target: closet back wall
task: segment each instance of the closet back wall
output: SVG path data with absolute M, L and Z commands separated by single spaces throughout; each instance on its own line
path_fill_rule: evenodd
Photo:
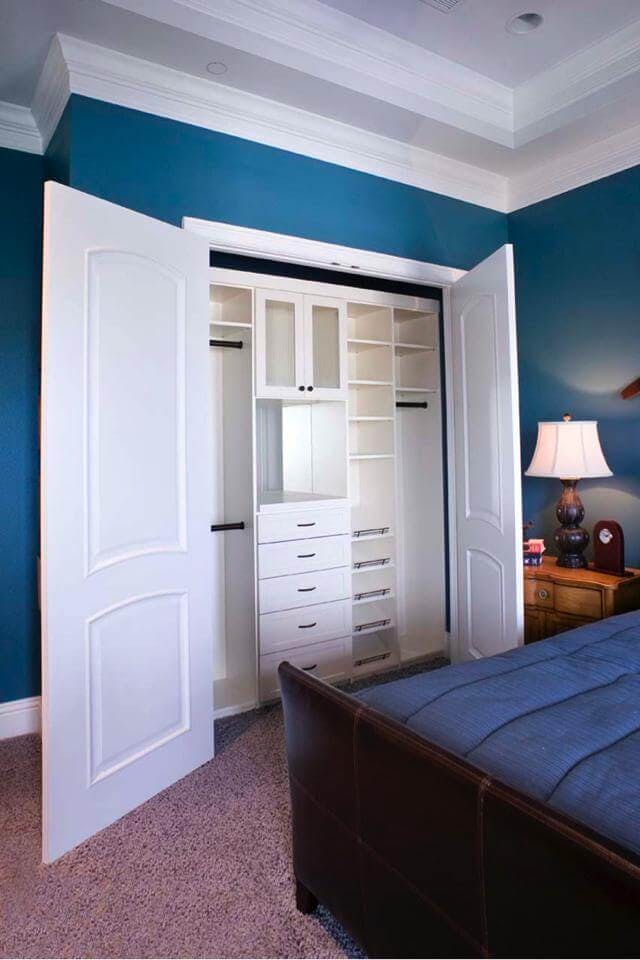
M 459 267 L 471 267 L 507 240 L 506 215 L 384 179 L 237 138 L 73 94 L 48 151 L 47 175 L 74 187 L 177 225 L 185 214 Z M 12 389 L 11 405 L 21 407 L 12 414 L 7 403 L 2 414 L 11 418 L 1 439 L 3 454 L 19 467 L 19 472 L 4 471 L 0 480 L 0 496 L 13 517 L 2 559 L 4 602 L 0 616 L 0 629 L 8 658 L 0 702 L 39 694 L 39 649 L 34 558 L 37 552 L 37 365 L 39 334 L 40 173 L 34 176 L 43 159 L 20 154 L 18 163 L 3 176 L 3 184 L 8 185 L 3 222 L 3 244 L 15 270 L 21 312 L 9 315 L 7 323 L 15 323 L 11 354 L 2 350 L 3 389 L 10 389 L 13 357 L 21 379 Z M 26 176 L 34 194 L 23 204 L 17 185 Z M 24 231 L 23 242 L 16 242 L 15 230 Z

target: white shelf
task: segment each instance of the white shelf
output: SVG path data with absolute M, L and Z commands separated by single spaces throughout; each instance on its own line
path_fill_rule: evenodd
M 386 387 L 393 386 L 393 381 L 371 380 L 357 379 L 347 381 L 349 386 L 382 386 Z
M 343 506 L 349 503 L 348 498 L 285 490 L 260 492 L 258 510 L 263 513 L 278 512 L 292 508 L 296 508 L 307 503 L 315 508 L 319 506 Z
M 400 386 L 396 386 L 396 393 L 423 393 L 434 394 L 439 391 L 435 388 L 412 387 Z
M 349 422 L 393 422 L 394 418 L 390 416 L 349 416 Z
M 253 325 L 250 323 L 242 322 L 226 321 L 222 321 L 217 320 L 213 321 L 210 321 L 210 326 L 215 327 L 237 328 L 248 329 L 253 329 Z
M 392 347 L 392 341 L 358 338 L 348 338 L 347 340 L 348 348 L 355 352 L 382 347 Z
M 431 352 L 435 351 L 435 347 L 421 344 L 396 342 L 395 345 L 395 350 L 398 355 L 408 355 L 417 352 Z
M 369 454 L 357 453 L 349 454 L 349 459 L 357 461 L 360 460 L 378 460 L 393 459 L 396 454 L 388 453 L 373 453 Z

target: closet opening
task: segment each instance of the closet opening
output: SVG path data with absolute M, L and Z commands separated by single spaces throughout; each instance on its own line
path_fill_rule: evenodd
M 222 533 L 216 552 L 235 565 L 222 576 L 219 559 L 217 593 L 225 592 L 224 614 L 217 621 L 215 710 L 218 715 L 251 706 L 277 697 L 277 664 L 285 658 L 329 680 L 351 680 L 442 653 L 448 627 L 448 538 L 444 372 L 442 349 L 442 294 L 438 288 L 211 252 L 211 340 L 241 343 L 242 349 L 211 346 L 218 367 L 217 388 L 224 393 L 225 375 L 233 380 L 233 410 L 219 392 L 215 404 L 218 453 L 222 443 L 223 512 L 227 517 L 233 501 L 245 530 Z M 237 449 L 228 450 L 224 435 L 237 437 Z M 244 586 L 237 591 L 237 571 L 243 570 Z M 239 469 L 244 480 L 233 483 Z M 239 431 L 236 406 L 243 425 Z

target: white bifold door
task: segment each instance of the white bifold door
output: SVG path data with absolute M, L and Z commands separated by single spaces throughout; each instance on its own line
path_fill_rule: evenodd
M 455 283 L 451 291 L 453 407 L 454 411 L 455 487 L 458 623 L 456 647 L 452 652 L 456 659 L 480 658 L 507 650 L 522 642 L 523 612 L 521 472 L 520 456 L 514 272 L 512 245 L 505 245 Z
M 47 183 L 45 194 L 42 384 L 42 469 L 43 811 L 43 860 L 51 861 L 212 757 L 211 460 L 208 349 L 208 244 L 200 237 L 57 184 Z

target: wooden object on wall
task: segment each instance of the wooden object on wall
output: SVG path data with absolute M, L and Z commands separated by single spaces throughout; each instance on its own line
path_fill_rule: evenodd
M 626 387 L 622 390 L 620 396 L 624 399 L 630 399 L 640 394 L 640 378 L 633 381 Z
M 589 569 L 570 569 L 558 567 L 553 557 L 544 557 L 542 565 L 535 568 L 527 567 L 524 571 L 525 629 L 525 643 L 540 640 L 606 617 L 640 608 L 640 569 L 628 570 L 624 577 Z

